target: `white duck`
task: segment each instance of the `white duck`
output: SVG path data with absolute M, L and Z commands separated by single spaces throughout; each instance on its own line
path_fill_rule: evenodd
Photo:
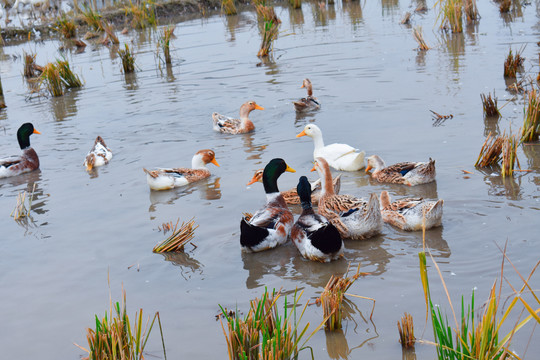
M 358 152 L 358 150 L 346 144 L 335 143 L 325 146 L 323 141 L 322 132 L 318 126 L 314 124 L 308 124 L 301 133 L 295 136 L 297 137 L 308 136 L 312 138 L 314 142 L 314 159 L 320 157 L 325 159 L 328 163 L 328 165 L 337 170 L 348 171 L 357 171 L 365 167 L 364 163 L 365 151 Z
M 113 155 L 110 149 L 106 145 L 103 139 L 98 135 L 93 146 L 86 156 L 84 166 L 86 166 L 86 170 L 89 171 L 96 167 L 101 166 L 107 164 L 111 160 Z

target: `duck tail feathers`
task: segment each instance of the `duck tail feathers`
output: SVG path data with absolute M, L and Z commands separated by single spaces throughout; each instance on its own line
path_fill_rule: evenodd
M 265 228 L 258 227 L 251 224 L 247 221 L 245 217 L 243 217 L 240 224 L 240 228 L 241 232 L 240 237 L 240 243 L 242 247 L 245 247 L 250 249 L 261 243 L 269 234 L 269 229 Z

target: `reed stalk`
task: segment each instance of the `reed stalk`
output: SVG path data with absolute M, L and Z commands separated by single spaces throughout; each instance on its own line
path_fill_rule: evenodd
M 477 6 L 476 1 L 477 0 L 464 0 L 464 11 L 466 15 L 467 19 L 468 22 L 472 22 L 478 20 L 480 17 Z
M 516 78 L 517 71 L 521 69 L 525 59 L 521 55 L 523 49 L 522 47 L 514 56 L 511 48 L 507 57 L 504 64 L 504 77 L 511 78 Z
M 527 96 L 527 100 L 525 104 L 525 112 L 524 122 L 521 135 L 520 142 L 528 142 L 535 141 L 539 139 L 540 131 L 540 95 L 536 89 L 533 89 L 528 92 Z
M 518 167 L 520 167 L 519 162 L 517 158 L 517 149 L 519 142 L 517 136 L 518 135 L 514 135 L 510 132 L 509 136 L 503 135 L 502 156 L 502 165 L 501 174 L 503 178 L 508 176 L 513 177 L 514 173 L 514 166 L 517 162 Z
M 430 49 L 423 37 L 422 27 L 420 26 L 413 28 L 413 36 L 419 45 L 417 50 L 426 51 Z
M 290 6 L 294 9 L 300 9 L 302 5 L 302 0 L 289 0 Z
M 490 92 L 488 95 L 482 94 L 480 96 L 482 101 L 483 109 L 484 116 L 491 117 L 498 117 L 500 116 L 500 112 L 497 106 L 497 99 L 495 96 L 495 91 L 493 96 L 493 98 Z
M 277 39 L 279 31 L 279 23 L 272 20 L 268 21 L 265 21 L 262 36 L 262 40 L 261 44 L 260 49 L 257 55 L 259 57 L 266 57 L 271 53 L 274 40 Z
M 172 62 L 171 56 L 170 53 L 170 41 L 171 39 L 174 35 L 175 26 L 169 26 L 165 28 L 164 28 L 161 33 L 158 41 L 158 45 L 161 50 L 162 51 L 164 56 L 164 60 L 166 64 L 171 64 Z
M 122 63 L 122 67 L 125 74 L 134 72 L 135 70 L 135 58 L 132 52 L 127 43 L 126 43 L 124 49 L 119 49 L 117 53 L 121 59 Z
M 434 7 L 438 7 L 439 11 L 437 21 L 440 21 L 440 28 L 445 30 L 449 29 L 453 33 L 459 33 L 463 32 L 463 0 L 437 0 Z
M 414 328 L 413 319 L 410 314 L 405 312 L 404 316 L 397 323 L 398 330 L 400 338 L 400 342 L 403 348 L 410 348 L 414 346 L 416 339 L 414 335 Z
M 163 225 L 164 233 L 166 228 L 170 229 L 172 233 L 170 236 L 158 244 L 153 248 L 153 252 L 157 253 L 170 252 L 183 251 L 186 244 L 192 240 L 194 236 L 194 232 L 198 225 L 195 226 L 194 217 L 186 223 L 184 221 L 179 227 L 179 218 L 174 226 L 173 226 L 171 221 L 167 226 Z
M 119 40 L 116 34 L 112 25 L 108 21 L 104 20 L 102 20 L 101 26 L 104 31 L 107 35 L 107 39 L 113 44 L 119 44 Z
M 113 304 L 111 299 L 109 311 L 101 319 L 95 314 L 95 329 L 87 328 L 87 334 L 88 350 L 80 346 L 78 347 L 87 352 L 88 356 L 84 360 L 121 359 L 130 360 L 140 360 L 144 359 L 143 353 L 156 320 L 157 319 L 160 329 L 165 360 L 166 355 L 162 329 L 159 312 L 156 312 L 151 322 L 149 317 L 144 325 L 143 322 L 143 308 L 135 313 L 135 319 L 134 323 L 127 314 L 126 303 L 126 293 L 123 289 L 123 296 L 122 303 L 117 302 Z
M 74 20 L 70 18 L 68 18 L 66 14 L 62 14 L 62 16 L 58 18 L 53 26 L 53 29 L 59 33 L 67 39 L 70 39 L 76 36 L 76 32 L 77 26 Z
M 77 88 L 82 87 L 83 84 L 78 75 L 74 74 L 70 67 L 68 60 L 57 60 L 56 66 L 59 72 L 60 76 L 64 82 L 66 88 Z
M 237 13 L 237 9 L 235 4 L 235 0 L 221 0 L 221 11 L 227 15 L 236 15 Z
M 485 167 L 493 165 L 499 163 L 502 150 L 503 138 L 500 136 L 493 136 L 491 132 L 490 132 L 483 145 L 481 149 L 477 160 L 474 167 Z
M 52 97 L 56 97 L 64 95 L 64 84 L 60 75 L 60 72 L 58 68 L 55 63 L 49 63 L 43 67 L 43 71 L 39 78 L 39 84 L 45 84 L 46 88 Z

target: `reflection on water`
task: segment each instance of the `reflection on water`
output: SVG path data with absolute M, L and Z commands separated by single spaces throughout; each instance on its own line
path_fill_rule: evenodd
M 316 120 L 312 112 L 296 112 L 295 119 L 295 127 L 297 128 L 302 127 L 302 128 L 308 123 L 314 123 Z
M 225 20 L 226 28 L 230 36 L 230 38 L 226 40 L 233 43 L 236 39 L 236 30 L 238 27 L 240 15 L 228 15 L 223 17 Z
M 293 32 L 294 31 L 298 28 L 301 28 L 304 23 L 304 16 L 303 12 L 301 8 L 295 9 L 290 8 L 288 12 L 289 12 L 289 21 L 292 27 Z
M 114 61 L 119 56 L 118 53 L 119 48 L 119 44 L 113 44 L 108 47 L 109 49 L 109 58 Z
M 484 116 L 484 136 L 488 137 L 487 136 L 491 133 L 493 136 L 497 136 L 500 134 L 499 121 L 499 116 Z
M 156 190 L 150 190 L 149 197 L 151 204 L 148 211 L 151 213 L 155 212 L 158 204 L 163 204 L 170 205 L 175 203 L 175 201 L 196 191 L 198 192 L 201 199 L 210 200 L 216 200 L 221 198 L 220 181 L 220 177 L 215 178 L 210 177 L 185 186 L 168 190 L 154 191 Z M 155 217 L 151 217 L 152 220 Z
M 442 44 L 445 49 L 450 56 L 449 57 L 451 68 L 455 76 L 453 80 L 458 82 L 461 68 L 460 63 L 460 59 L 464 56 L 465 52 L 465 38 L 463 33 L 454 33 L 444 32 L 441 34 Z
M 267 144 L 257 145 L 253 145 L 254 137 L 253 133 L 245 133 L 247 134 L 242 134 L 243 138 L 243 144 L 245 148 L 245 152 L 250 155 L 245 159 L 248 160 L 260 160 L 266 149 L 268 145 Z
M 344 12 L 348 14 L 350 21 L 351 19 L 351 24 L 353 28 L 353 30 L 357 30 L 358 26 L 358 25 L 363 23 L 363 16 L 362 7 L 360 3 L 360 1 L 347 1 L 349 2 L 344 2 L 342 3 L 343 9 Z
M 415 198 L 420 197 L 426 199 L 438 199 L 437 185 L 437 181 L 436 181 L 425 184 L 422 184 L 414 186 L 409 186 L 401 184 L 385 183 L 385 190 L 387 190 L 391 196 L 392 202 L 404 198 Z M 369 182 L 372 186 L 381 185 L 378 181 L 370 177 L 366 176 L 365 178 L 363 177 L 356 180 L 359 186 L 366 186 Z M 380 196 L 380 193 L 377 194 Z
M 415 360 L 417 359 L 415 349 L 414 347 L 410 348 L 408 348 L 402 347 L 402 360 Z
M 382 235 L 361 241 L 347 240 L 344 241 L 346 252 L 345 257 L 347 261 L 351 261 L 351 266 L 353 267 L 362 264 L 362 271 L 370 272 L 370 275 L 378 276 L 386 272 L 386 267 L 394 256 L 391 254 L 384 248 L 382 246 L 384 239 Z
M 540 144 L 538 143 L 523 143 L 522 146 L 523 151 L 527 159 L 527 169 L 532 170 L 536 170 L 540 169 Z
M 289 243 L 287 244 L 291 246 L 282 246 L 269 250 L 257 253 L 248 253 L 242 252 L 241 255 L 243 262 L 243 269 L 247 270 L 248 274 L 246 278 L 246 287 L 249 289 L 255 289 L 265 285 L 264 276 L 271 276 L 284 277 L 287 272 L 287 266 L 292 259 L 296 258 L 298 253 L 296 248 Z
M 71 89 L 66 92 L 63 96 L 57 97 L 52 97 L 49 99 L 50 103 L 50 108 L 53 118 L 57 121 L 62 121 L 73 117 L 77 115 L 77 101 L 79 94 L 79 89 Z
M 504 196 L 510 200 L 521 200 L 523 197 L 523 192 L 521 186 L 521 177 L 528 175 L 526 174 L 515 175 L 514 177 L 502 177 L 500 174 L 501 172 L 500 165 L 483 168 L 477 168 L 484 176 L 484 182 L 489 185 L 488 194 L 494 196 Z
M 350 351 L 346 337 L 342 328 L 334 331 L 325 330 L 326 346 L 328 354 L 331 359 L 349 359 Z
M 138 90 L 139 88 L 137 81 L 137 77 L 135 72 L 131 72 L 133 73 L 126 73 L 124 79 L 125 77 L 125 84 L 124 88 L 127 90 Z
M 202 275 L 204 266 L 200 262 L 193 258 L 186 252 L 170 252 L 168 253 L 161 253 L 166 261 L 170 262 L 174 265 L 180 267 L 180 275 L 186 280 L 190 280 L 194 274 Z

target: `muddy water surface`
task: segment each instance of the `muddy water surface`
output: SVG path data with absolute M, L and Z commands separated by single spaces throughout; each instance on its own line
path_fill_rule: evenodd
M 522 167 L 533 171 L 505 180 L 494 171 L 479 171 L 472 167 L 487 133 L 517 130 L 523 122 L 523 98 L 507 92 L 501 70 L 510 45 L 515 50 L 524 45 L 525 70 L 536 77 L 538 52 L 538 18 L 534 3 L 512 18 L 501 18 L 494 3 L 480 3 L 481 21 L 460 35 L 444 35 L 434 29 L 436 11 L 413 15 L 414 25 L 422 25 L 431 51 L 418 53 L 409 27 L 398 24 L 404 11 L 412 9 L 407 2 L 339 3 L 322 8 L 306 1 L 300 10 L 276 9 L 283 23 L 272 61 L 262 63 L 256 56 L 260 40 L 254 12 L 179 22 L 173 42 L 173 67 L 160 66 L 155 54 L 157 35 L 154 31 L 132 32 L 119 38 L 134 45 L 138 70 L 134 76 L 123 76 L 115 50 L 91 43 L 83 53 L 59 52 L 62 41 L 33 42 L 0 49 L 0 72 L 8 108 L 0 113 L 0 155 L 18 154 L 15 132 L 22 122 L 31 121 L 42 134 L 30 138 L 41 159 L 41 171 L 0 181 L 0 259 L 0 335 L 3 358 L 75 359 L 85 354 L 73 342 L 86 346 L 85 329 L 108 308 L 108 273 L 114 299 L 120 299 L 122 285 L 127 290 L 128 310 L 160 311 L 169 358 L 226 358 L 225 338 L 215 318 L 219 304 L 246 312 L 249 300 L 261 294 L 265 288 L 304 289 L 302 303 L 317 298 L 331 274 L 344 273 L 349 263 L 371 274 L 359 279 L 349 292 L 377 299 L 373 320 L 369 321 L 371 302 L 350 297 L 349 314 L 341 333 L 317 332 L 309 342 L 317 359 L 356 358 L 396 359 L 402 356 L 395 323 L 406 310 L 415 317 L 417 337 L 432 340 L 430 326 L 423 334 L 425 310 L 416 254 L 422 249 L 422 234 L 404 232 L 385 225 L 383 235 L 363 242 L 346 242 L 345 260 L 319 265 L 302 259 L 292 244 L 258 254 L 242 254 L 239 245 L 239 222 L 242 212 L 257 210 L 265 200 L 261 183 L 245 188 L 254 171 L 275 157 L 283 157 L 298 173 L 282 175 L 278 183 L 282 190 L 295 186 L 300 175 L 316 176 L 310 173 L 313 145 L 309 138 L 294 138 L 308 122 L 320 125 L 327 143 L 342 142 L 381 156 L 388 162 L 437 160 L 437 182 L 414 188 L 374 183 L 363 173 L 343 173 L 341 192 L 365 197 L 387 189 L 394 198 L 413 196 L 445 199 L 443 226 L 426 232 L 426 242 L 439 265 L 454 301 L 476 289 L 478 301 L 484 299 L 500 271 L 501 254 L 497 246 L 508 240 L 508 255 L 525 274 L 538 260 L 538 240 L 540 145 L 526 145 L 517 153 Z M 22 76 L 22 51 L 36 51 L 39 65 L 65 55 L 86 85 L 59 98 L 29 98 L 29 88 Z M 206 148 L 214 149 L 221 168 L 211 165 L 212 177 L 189 187 L 156 193 L 149 190 L 141 167 L 188 166 L 195 151 Z M 200 227 L 185 254 L 155 255 L 150 249 L 164 236 L 156 230 L 164 222 L 195 218 Z M 251 98 L 267 109 L 251 113 L 257 130 L 252 134 L 233 136 L 212 132 L 211 112 L 235 115 L 240 105 Z M 115 154 L 111 163 L 88 175 L 82 163 L 96 136 L 101 135 Z M 310 77 L 322 110 L 305 116 L 296 115 L 290 102 L 305 95 L 300 87 L 303 77 Z M 17 224 L 9 215 L 21 190 L 31 190 L 35 184 L 35 196 L 30 219 Z M 501 120 L 484 119 L 479 94 L 495 90 L 501 105 L 507 102 Z M 515 338 L 513 349 L 532 360 L 540 350 L 537 341 L 526 347 L 533 327 L 528 326 Z M 447 301 L 434 269 L 430 266 L 433 296 L 447 310 Z M 417 345 L 416 356 L 420 359 L 434 359 L 436 350 L 430 345 Z M 319 324 L 323 310 L 311 305 L 303 321 Z M 161 356 L 157 331 L 147 347 L 151 354 Z M 429 109 L 454 118 L 435 125 Z M 505 269 L 510 280 L 519 283 L 512 270 Z

